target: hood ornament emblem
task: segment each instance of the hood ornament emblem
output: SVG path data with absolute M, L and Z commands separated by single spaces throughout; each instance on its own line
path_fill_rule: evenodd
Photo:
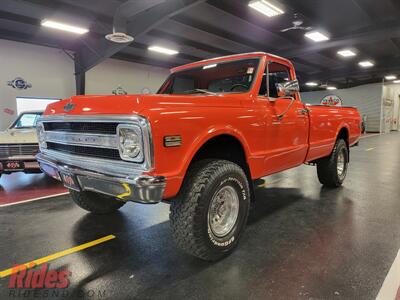
M 75 104 L 71 103 L 69 103 L 65 105 L 64 108 L 63 108 L 65 112 L 70 112 L 75 106 Z

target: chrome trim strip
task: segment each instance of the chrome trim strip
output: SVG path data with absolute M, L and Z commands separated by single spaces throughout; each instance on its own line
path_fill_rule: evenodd
M 35 156 L 33 155 L 16 155 L 18 156 L 1 157 L 0 156 L 0 161 L 15 160 L 35 160 Z
M 73 166 L 90 171 L 124 177 L 128 178 L 135 173 L 147 171 L 141 164 L 137 164 L 130 162 L 104 159 L 100 158 L 81 156 L 47 149 L 46 151 L 43 151 L 37 155 L 36 154 L 36 159 L 40 159 L 44 155 L 60 164 L 70 165 Z
M 45 141 L 59 144 L 68 145 L 81 146 L 101 148 L 118 149 L 118 137 L 115 135 L 93 134 L 80 133 L 57 131 L 45 131 Z

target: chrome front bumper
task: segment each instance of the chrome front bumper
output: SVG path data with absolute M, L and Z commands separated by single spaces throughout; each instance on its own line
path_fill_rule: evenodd
M 149 204 L 159 203 L 162 199 L 166 184 L 166 177 L 158 176 L 148 176 L 137 170 L 132 170 L 132 174 L 123 178 L 115 175 L 99 173 L 70 165 L 64 163 L 43 153 L 39 153 L 36 157 L 43 172 L 56 179 L 62 182 L 60 172 L 68 174 L 74 177 L 76 182 L 77 188 L 74 190 L 81 191 L 88 191 L 100 193 L 114 197 L 124 201 L 130 201 Z

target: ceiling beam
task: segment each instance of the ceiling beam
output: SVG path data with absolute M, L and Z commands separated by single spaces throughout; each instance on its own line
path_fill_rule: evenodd
M 321 43 L 316 43 L 309 46 L 292 48 L 284 50 L 280 50 L 280 55 L 288 58 L 299 57 L 303 55 L 309 54 L 328 49 L 335 48 L 345 47 L 351 45 L 366 43 L 376 42 L 389 39 L 394 38 L 400 37 L 400 27 L 399 25 L 391 27 L 385 28 L 381 28 L 373 30 L 350 35 L 339 38 L 334 39 Z
M 202 43 L 193 39 L 188 39 L 178 35 L 163 31 L 161 27 L 161 29 L 154 29 L 147 34 L 151 36 L 158 38 L 167 39 L 173 42 L 182 44 L 183 45 L 191 47 L 210 53 L 220 55 L 230 55 L 235 54 L 235 52 L 213 46 L 208 44 Z
M 326 71 L 318 73 L 313 74 L 312 76 L 308 76 L 307 80 L 318 80 L 323 81 L 338 78 L 355 77 L 364 75 L 373 76 L 380 76 L 380 78 L 385 75 L 389 72 L 400 72 L 400 57 L 388 57 L 383 59 L 381 63 L 377 64 L 375 67 L 371 68 L 363 69 L 358 66 L 343 68 L 326 72 Z
M 254 49 L 254 51 L 267 51 L 265 52 L 276 50 L 272 47 L 268 47 L 264 44 L 255 42 L 243 36 L 238 35 L 228 31 L 216 27 L 198 20 L 194 20 L 183 15 L 179 15 L 172 18 L 174 21 L 184 25 L 207 33 L 218 37 L 223 39 L 232 41 L 240 45 L 246 45 L 246 46 Z
M 166 20 L 188 9 L 205 1 L 206 0 L 188 0 L 184 1 L 178 0 L 168 0 L 138 14 L 130 13 L 130 15 L 134 15 L 132 19 L 127 19 L 127 33 L 135 38 L 145 34 Z M 126 47 L 129 44 L 118 44 L 112 43 L 104 39 L 104 37 L 96 40 L 83 40 L 83 41 L 87 48 L 82 51 L 82 60 L 85 72 L 101 62 L 105 59 L 110 57 L 117 53 Z M 94 51 L 96 55 L 92 55 Z
M 271 31 L 266 29 L 265 23 L 263 24 L 255 18 L 250 18 L 249 14 L 246 13 L 248 10 L 247 2 L 244 1 L 246 5 L 241 5 L 239 10 L 235 5 L 235 1 L 222 2 L 221 0 L 208 0 L 207 3 L 217 9 L 225 13 L 241 20 L 242 21 L 263 31 L 279 42 L 280 41 L 294 45 L 293 41 L 286 37 L 284 37 L 280 34 Z

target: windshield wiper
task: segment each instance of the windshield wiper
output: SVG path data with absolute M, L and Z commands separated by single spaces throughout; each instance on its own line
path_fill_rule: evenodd
M 185 93 L 198 92 L 206 94 L 215 95 L 217 95 L 217 93 L 212 92 L 205 89 L 192 89 L 194 90 L 188 90 L 183 92 Z

